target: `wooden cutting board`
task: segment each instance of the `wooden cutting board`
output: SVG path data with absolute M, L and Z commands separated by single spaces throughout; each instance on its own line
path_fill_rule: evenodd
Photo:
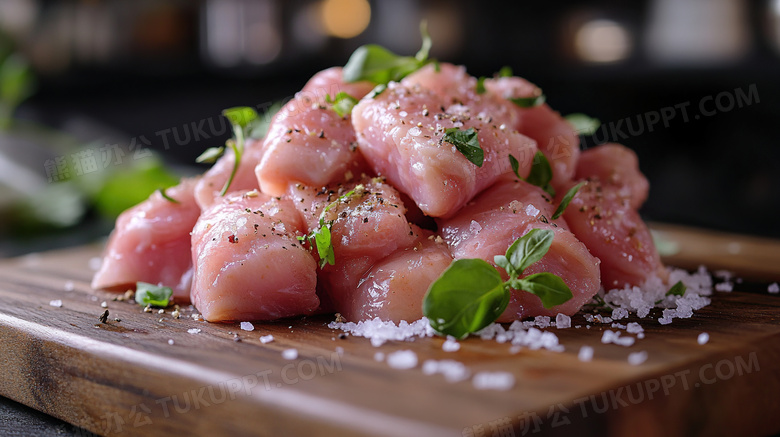
M 566 349 L 561 353 L 525 350 L 511 354 L 510 345 L 470 338 L 455 352 L 443 352 L 441 338 L 418 339 L 413 342 L 390 342 L 376 349 L 364 338 L 340 336 L 326 326 L 333 316 L 254 324 L 255 331 L 241 331 L 237 324 L 212 324 L 191 319 L 192 309 L 183 309 L 179 320 L 170 314 L 144 313 L 138 305 L 111 300 L 117 295 L 91 290 L 89 260 L 101 252 L 94 246 L 22 257 L 0 263 L 0 394 L 94 432 L 109 435 L 270 435 L 411 436 L 628 435 L 759 435 L 780 432 L 780 296 L 765 291 L 716 293 L 712 304 L 688 318 L 663 327 L 653 319 L 639 320 L 647 334 L 630 347 L 599 343 L 606 325 L 595 324 L 588 329 L 581 313 L 572 319 L 581 329 L 552 329 Z M 741 268 L 730 241 L 766 255 L 741 271 L 770 280 L 779 280 L 780 246 L 778 242 L 707 233 L 683 228 L 658 226 L 667 239 L 685 243 L 673 260 L 680 265 L 708 264 L 722 268 Z M 511 391 L 476 390 L 470 380 L 449 383 L 440 375 L 424 375 L 419 364 L 411 370 L 398 370 L 374 359 L 377 352 L 386 354 L 400 350 L 413 350 L 420 361 L 450 359 L 464 363 L 472 372 L 509 371 L 517 380 Z M 582 344 L 595 348 L 592 362 L 580 362 L 576 356 Z M 629 352 L 647 351 L 649 359 L 638 366 L 627 363 Z M 281 352 L 292 347 L 298 351 L 298 358 L 287 361 Z M 110 313 L 108 323 L 99 323 L 104 301 Z M 696 339 L 702 331 L 710 334 L 709 342 L 700 346 Z M 275 341 L 262 345 L 259 336 L 273 334 Z M 50 305 L 51 300 L 62 300 L 60 307 Z

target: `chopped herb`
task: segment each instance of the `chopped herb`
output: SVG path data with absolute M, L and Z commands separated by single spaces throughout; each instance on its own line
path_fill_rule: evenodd
M 358 101 L 358 100 L 353 97 L 345 92 L 339 92 L 334 99 L 331 99 L 330 95 L 326 95 L 326 102 L 332 105 L 335 112 L 342 118 L 350 114 L 353 108 Z
M 224 146 L 220 147 L 211 147 L 207 149 L 200 155 L 196 159 L 196 163 L 214 163 L 224 154 L 225 148 Z
M 559 205 L 556 209 L 551 219 L 554 220 L 561 216 L 567 207 L 578 191 L 586 182 L 584 181 L 579 183 L 570 189 L 564 196 Z
M 222 114 L 229 120 L 233 128 L 235 138 L 230 140 L 226 144 L 234 151 L 234 161 L 233 168 L 229 177 L 219 195 L 224 196 L 227 192 L 237 172 L 243 154 L 247 127 L 258 117 L 257 111 L 250 107 L 235 107 L 223 110 Z
M 683 281 L 679 281 L 673 285 L 666 293 L 665 295 L 668 296 L 674 295 L 675 296 L 683 296 L 688 288 L 681 282 Z
M 342 73 L 343 80 L 348 83 L 366 80 L 378 84 L 386 84 L 392 81 L 398 81 L 407 75 L 417 70 L 429 62 L 429 54 L 432 43 L 430 36 L 427 31 L 427 25 L 424 20 L 419 27 L 422 37 L 422 47 L 414 57 L 396 55 L 383 47 L 373 44 L 364 45 L 355 50 L 345 66 Z
M 137 282 L 136 284 L 135 301 L 139 304 L 146 307 L 146 306 L 167 307 L 173 294 L 172 289 L 169 287 L 159 286 L 144 282 Z
M 457 150 L 463 154 L 468 160 L 479 167 L 481 167 L 484 161 L 484 152 L 479 143 L 477 131 L 473 127 L 463 131 L 458 128 L 447 128 L 443 137 L 443 141 L 447 142 L 455 146 Z
M 374 88 L 368 95 L 368 99 L 373 99 L 381 94 L 387 89 L 387 85 L 385 84 L 379 84 L 374 87 Z
M 518 161 L 513 155 L 509 154 L 509 157 L 510 165 L 514 174 L 519 178 L 523 179 L 522 178 L 519 174 L 519 163 Z
M 479 94 L 483 94 L 487 91 L 484 85 L 484 82 L 486 78 L 482 76 L 478 78 L 476 88 L 476 93 Z
M 566 121 L 570 124 L 579 135 L 593 135 L 602 123 L 597 118 L 593 118 L 581 113 L 573 113 L 564 117 Z
M 519 163 L 517 159 L 510 154 L 509 159 L 511 167 L 514 173 L 518 178 L 541 188 L 553 197 L 555 194 L 555 190 L 550 184 L 552 177 L 552 169 L 550 164 L 543 152 L 537 151 L 534 157 L 531 169 L 527 178 L 524 178 L 519 175 Z
M 513 98 L 508 99 L 521 108 L 530 108 L 538 106 L 543 104 L 546 100 L 545 94 L 541 94 L 541 95 L 533 97 Z
M 164 199 L 172 203 L 180 204 L 181 203 L 177 200 L 171 197 L 166 193 L 166 189 L 164 188 L 160 188 L 156 191 L 158 191 Z
M 509 276 L 509 280 L 503 282 L 497 268 L 480 259 L 462 259 L 454 261 L 429 288 L 423 300 L 423 314 L 428 318 L 431 325 L 439 334 L 462 338 L 485 327 L 494 321 L 503 313 L 510 299 L 512 289 L 525 291 L 534 294 L 540 298 L 544 307 L 548 309 L 561 304 L 572 298 L 571 290 L 560 277 L 547 272 L 539 273 L 520 278 L 525 269 L 542 258 L 548 251 L 554 237 L 554 232 L 550 230 L 533 229 L 525 235 L 517 239 L 507 250 L 506 254 L 494 257 L 494 262 L 505 270 Z
M 335 256 L 331 239 L 331 230 L 335 220 L 326 221 L 325 216 L 330 209 L 342 201 L 348 198 L 357 192 L 362 191 L 365 187 L 361 184 L 356 186 L 354 189 L 342 195 L 324 208 L 319 217 L 319 227 L 304 236 L 299 236 L 296 238 L 304 244 L 313 244 L 317 249 L 318 255 L 320 259 L 319 265 L 322 270 L 326 264 L 335 265 Z
M 497 74 L 498 77 L 509 77 L 513 76 L 513 71 L 511 67 L 507 66 L 503 66 L 499 71 Z

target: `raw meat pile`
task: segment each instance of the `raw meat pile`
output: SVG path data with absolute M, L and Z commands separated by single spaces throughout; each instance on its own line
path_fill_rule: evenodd
M 413 321 L 422 317 L 422 300 L 429 286 L 457 258 L 480 258 L 492 263 L 512 242 L 534 228 L 554 230 L 553 246 L 525 275 L 546 271 L 559 275 L 572 290 L 573 298 L 561 305 L 545 310 L 537 296 L 515 289 L 500 322 L 542 315 L 573 314 L 600 290 L 640 284 L 655 276 L 665 280 L 667 273 L 637 210 L 647 198 L 648 186 L 633 152 L 619 144 L 607 144 L 581 152 L 575 128 L 545 104 L 523 108 L 510 99 L 537 97 L 541 90 L 519 77 L 497 77 L 480 82 L 457 65 L 431 63 L 375 94 L 369 82 L 344 83 L 340 67 L 319 72 L 274 116 L 267 135 L 262 141 L 248 140 L 235 177 L 226 196 L 219 195 L 236 159 L 230 151 L 201 177 L 185 180 L 167 192 L 175 204 L 158 193 L 122 214 L 109 241 L 102 266 L 92 282 L 93 287 L 125 291 L 139 281 L 171 286 L 176 302 L 192 302 L 207 321 L 266 320 L 337 310 L 350 322 L 372 318 Z M 519 176 L 529 175 L 536 152 L 541 151 L 551 164 L 555 197 L 514 175 L 508 155 L 517 159 Z M 443 137 L 447 128 L 476 129 L 485 161 L 478 167 Z M 323 219 L 331 224 L 334 264 L 320 263 L 317 249 L 297 238 L 320 228 Z M 559 219 L 550 219 L 565 192 L 580 181 L 587 181 Z M 349 115 L 339 116 L 331 100 L 341 91 L 359 100 Z

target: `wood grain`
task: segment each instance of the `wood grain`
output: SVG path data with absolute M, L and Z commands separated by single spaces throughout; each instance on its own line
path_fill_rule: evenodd
M 502 430 L 517 435 L 723 435 L 759 435 L 780 432 L 780 298 L 774 295 L 736 292 L 715 294 L 712 304 L 689 318 L 663 327 L 651 319 L 639 320 L 647 335 L 630 348 L 599 343 L 606 324 L 587 328 L 581 313 L 572 319 L 579 329 L 553 329 L 566 349 L 563 353 L 524 350 L 511 354 L 509 345 L 473 338 L 463 341 L 460 352 L 444 353 L 441 338 L 427 338 L 409 342 L 391 342 L 375 349 L 365 338 L 342 338 L 327 326 L 328 316 L 256 324 L 254 332 L 241 331 L 236 324 L 210 324 L 192 319 L 186 307 L 180 320 L 166 314 L 144 313 L 138 305 L 111 300 L 117 295 L 89 289 L 88 259 L 99 254 L 99 247 L 87 247 L 20 258 L 0 263 L 0 394 L 94 432 L 109 435 L 270 435 L 423 436 L 491 435 Z M 504 370 L 514 374 L 517 384 L 509 391 L 475 390 L 469 380 L 450 384 L 441 375 L 424 376 L 420 365 L 410 370 L 396 370 L 374 360 L 374 353 L 404 350 L 413 350 L 420 359 L 453 359 L 464 363 L 472 372 Z M 594 361 L 585 364 L 576 358 L 583 344 L 595 348 Z M 627 363 L 629 352 L 648 351 L 648 361 L 636 366 Z M 294 347 L 299 353 L 297 360 L 283 360 L 281 351 Z M 110 312 L 109 323 L 98 323 L 104 300 Z M 700 332 L 710 333 L 710 342 L 699 346 L 696 340 Z M 273 334 L 274 342 L 261 344 L 259 336 Z M 63 301 L 60 308 L 48 304 L 54 299 Z

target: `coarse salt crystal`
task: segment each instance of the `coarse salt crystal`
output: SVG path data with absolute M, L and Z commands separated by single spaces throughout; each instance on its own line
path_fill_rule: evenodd
M 282 351 L 282 357 L 286 360 L 294 360 L 298 357 L 298 353 L 297 349 L 291 348 L 290 349 L 286 349 Z
M 637 351 L 639 352 L 630 353 L 628 356 L 628 363 L 632 365 L 639 365 L 643 363 L 647 360 L 648 356 L 647 352 L 645 351 Z
M 417 366 L 418 360 L 417 355 L 413 351 L 409 350 L 400 350 L 395 352 L 391 353 L 387 356 L 387 363 L 391 368 L 400 369 L 409 369 L 413 368 Z
M 382 352 L 376 352 L 374 355 L 374 359 L 375 361 L 380 362 L 384 361 L 385 357 L 385 354 Z
M 534 319 L 534 323 L 540 328 L 546 328 L 550 326 L 550 322 L 551 320 L 549 316 L 536 316 Z
M 571 318 L 567 315 L 559 313 L 556 317 L 556 328 L 561 329 L 570 328 L 571 326 Z
M 262 344 L 266 344 L 271 342 L 275 340 L 274 339 L 273 335 L 272 335 L 268 334 L 270 335 L 261 336 L 259 339 Z
M 771 284 L 768 286 L 768 292 L 774 294 L 780 293 L 780 285 L 776 282 Z
M 704 344 L 708 343 L 709 339 L 709 334 L 705 332 L 701 333 L 700 333 L 697 339 L 697 343 L 700 345 L 704 345 Z
M 67 291 L 72 291 L 75 289 L 75 285 L 73 281 L 66 281 L 64 284 L 64 290 Z
M 602 336 L 601 342 L 605 344 L 613 343 L 614 344 L 628 347 L 634 344 L 635 340 L 633 337 L 621 337 L 620 331 L 614 332 L 610 330 L 605 330 Z
M 201 329 L 196 328 L 192 328 L 187 330 L 187 332 L 190 334 L 199 334 L 201 331 Z
M 628 317 L 629 314 L 627 309 L 622 308 L 616 308 L 612 311 L 611 318 L 614 320 L 620 320 Z
M 356 323 L 352 322 L 332 322 L 327 325 L 332 329 L 339 329 L 350 334 L 370 339 L 372 346 L 379 347 L 389 340 L 402 341 L 408 341 L 416 337 L 430 337 L 435 334 L 427 319 L 424 317 L 410 324 L 406 321 L 402 321 L 397 325 L 391 321 L 383 321 L 377 318 Z
M 433 360 L 427 360 L 423 363 L 422 370 L 425 375 L 442 374 L 447 382 L 453 383 L 465 380 L 470 376 L 470 372 L 464 364 L 453 360 L 443 360 L 439 361 Z
M 729 282 L 724 282 L 716 284 L 715 285 L 714 287 L 716 291 L 723 292 L 729 292 L 733 291 L 733 283 Z
M 588 362 L 592 360 L 594 354 L 594 350 L 592 347 L 588 346 L 582 346 L 579 351 L 578 356 L 578 360 L 585 362 Z
M 514 386 L 515 382 L 514 375 L 508 372 L 499 371 L 493 372 L 484 371 L 486 372 L 480 372 L 474 375 L 472 382 L 474 388 L 481 390 L 509 390 Z
M 62 304 L 62 300 L 51 300 L 49 303 L 50 306 L 57 307 L 62 307 L 63 303 Z
M 166 342 L 170 345 L 174 345 L 174 340 L 172 339 L 170 339 Z
M 469 227 L 469 231 L 475 234 L 480 232 L 482 229 L 482 227 L 477 221 L 473 220 L 470 223 Z
M 446 352 L 455 352 L 459 350 L 461 346 L 460 343 L 458 343 L 454 337 L 448 336 L 446 340 L 442 345 L 442 350 Z
M 627 333 L 635 334 L 644 332 L 643 328 L 639 323 L 635 322 L 631 322 L 627 324 L 626 329 Z
M 539 214 L 540 210 L 535 207 L 534 205 L 530 204 L 528 204 L 525 209 L 525 213 L 531 217 L 535 217 Z
M 240 329 L 246 331 L 252 331 L 255 329 L 252 323 L 250 322 L 241 322 L 240 325 Z

